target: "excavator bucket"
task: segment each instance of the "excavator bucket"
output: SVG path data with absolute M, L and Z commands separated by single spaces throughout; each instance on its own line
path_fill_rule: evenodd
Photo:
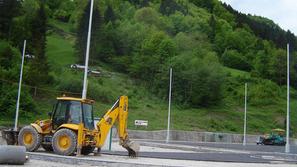
M 137 142 L 131 141 L 130 140 L 126 142 L 125 143 L 123 146 L 126 150 L 127 148 L 128 153 L 130 157 L 137 157 L 138 155 L 139 149 L 140 151 L 140 146 Z

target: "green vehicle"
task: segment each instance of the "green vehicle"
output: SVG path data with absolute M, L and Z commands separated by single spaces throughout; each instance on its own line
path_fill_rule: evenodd
M 270 134 L 264 135 L 266 136 L 260 136 L 259 138 L 259 142 L 258 140 L 257 145 L 277 145 L 282 146 L 286 144 L 284 137 L 285 131 L 286 130 L 280 129 L 273 129 Z

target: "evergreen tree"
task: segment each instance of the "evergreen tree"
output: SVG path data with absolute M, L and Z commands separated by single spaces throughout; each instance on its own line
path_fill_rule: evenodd
M 148 7 L 149 5 L 149 0 L 142 0 L 140 3 L 140 7 L 142 8 L 143 7 Z
M 127 0 L 132 4 L 137 8 L 137 7 L 141 8 L 144 7 L 148 7 L 149 5 L 149 0 Z
M 48 84 L 51 80 L 50 76 L 49 75 L 49 70 L 50 72 L 48 61 L 47 63 L 47 58 L 45 54 L 46 42 L 46 38 L 47 16 L 45 10 L 44 3 L 42 2 L 31 24 L 32 41 L 28 41 L 31 43 L 33 53 L 35 57 L 31 62 L 28 74 L 28 78 L 27 78 L 30 85 L 35 86 L 39 85 Z
M 0 38 L 8 38 L 10 33 L 10 29 L 13 17 L 17 16 L 20 12 L 20 9 L 21 5 L 19 0 L 0 0 Z
M 215 16 L 212 14 L 210 18 L 209 23 L 211 29 L 208 36 L 209 36 L 209 37 L 212 43 L 213 41 L 214 43 L 216 32 L 216 23 Z
M 111 6 L 109 5 L 108 4 L 106 11 L 105 9 L 104 18 L 105 23 L 111 22 L 114 23 L 116 19 L 115 13 L 114 12 Z
M 160 13 L 162 13 L 164 15 L 170 16 L 168 15 L 175 13 L 175 11 L 179 10 L 179 6 L 178 5 L 175 1 L 176 0 L 163 0 L 161 2 L 160 9 Z
M 90 0 L 84 9 L 83 13 L 79 19 L 78 23 L 76 43 L 75 46 L 78 58 L 79 58 L 79 63 L 83 63 L 85 59 L 85 54 L 87 41 L 88 27 L 89 23 L 90 7 Z M 99 42 L 100 38 L 101 20 L 101 16 L 96 2 L 95 0 L 94 5 L 92 21 L 91 44 L 90 42 L 90 57 L 95 57 L 96 55 L 97 49 Z
M 213 0 L 190 0 L 190 2 L 191 2 L 197 6 L 208 9 L 210 11 L 212 11 L 215 4 Z

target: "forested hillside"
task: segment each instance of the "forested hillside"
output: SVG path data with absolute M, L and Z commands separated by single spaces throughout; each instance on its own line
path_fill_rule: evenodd
M 272 128 L 285 128 L 286 98 L 286 44 L 290 43 L 290 52 L 291 56 L 290 65 L 292 107 L 292 132 L 295 133 L 297 122 L 295 111 L 297 94 L 295 90 L 297 86 L 297 38 L 292 32 L 283 30 L 271 20 L 262 17 L 242 14 L 217 0 L 95 0 L 92 27 L 90 59 L 91 68 L 99 69 L 102 74 L 98 77 L 90 76 L 88 97 L 97 100 L 97 108 L 101 113 L 112 104 L 119 95 L 124 94 L 128 95 L 130 99 L 130 107 L 129 128 L 134 128 L 133 123 L 134 119 L 145 119 L 150 121 L 149 129 L 165 129 L 166 125 L 169 73 L 169 69 L 173 67 L 173 89 L 172 94 L 173 110 L 172 125 L 174 129 L 237 132 L 241 132 L 242 128 L 244 93 L 244 84 L 248 82 L 248 105 L 249 133 L 255 133 L 264 132 Z M 0 119 L 5 124 L 10 124 L 14 113 L 20 65 L 20 55 L 23 45 L 23 40 L 27 39 L 27 54 L 34 55 L 33 59 L 26 59 L 24 74 L 24 86 L 22 92 L 21 106 L 23 123 L 36 119 L 36 113 L 41 118 L 46 118 L 46 112 L 51 110 L 51 104 L 55 97 L 64 94 L 75 96 L 79 96 L 82 88 L 82 71 L 70 69 L 70 64 L 84 64 L 90 3 L 86 0 L 26 0 L 22 1 L 12 0 L 0 0 L 0 93 L 0 112 L 11 119 Z

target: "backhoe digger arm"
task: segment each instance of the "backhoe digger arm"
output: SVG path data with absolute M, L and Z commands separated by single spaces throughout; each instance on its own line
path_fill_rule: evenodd
M 120 145 L 121 145 L 126 149 L 128 150 L 130 156 L 136 156 L 139 150 L 139 145 L 129 140 L 127 130 L 128 109 L 128 97 L 126 96 L 120 96 L 119 98 L 114 104 L 110 110 L 108 110 L 101 120 L 96 125 L 99 132 L 97 136 L 97 143 L 96 147 L 100 147 L 103 145 L 109 131 L 111 129 L 115 122 L 117 122 L 117 128 L 120 140 Z

